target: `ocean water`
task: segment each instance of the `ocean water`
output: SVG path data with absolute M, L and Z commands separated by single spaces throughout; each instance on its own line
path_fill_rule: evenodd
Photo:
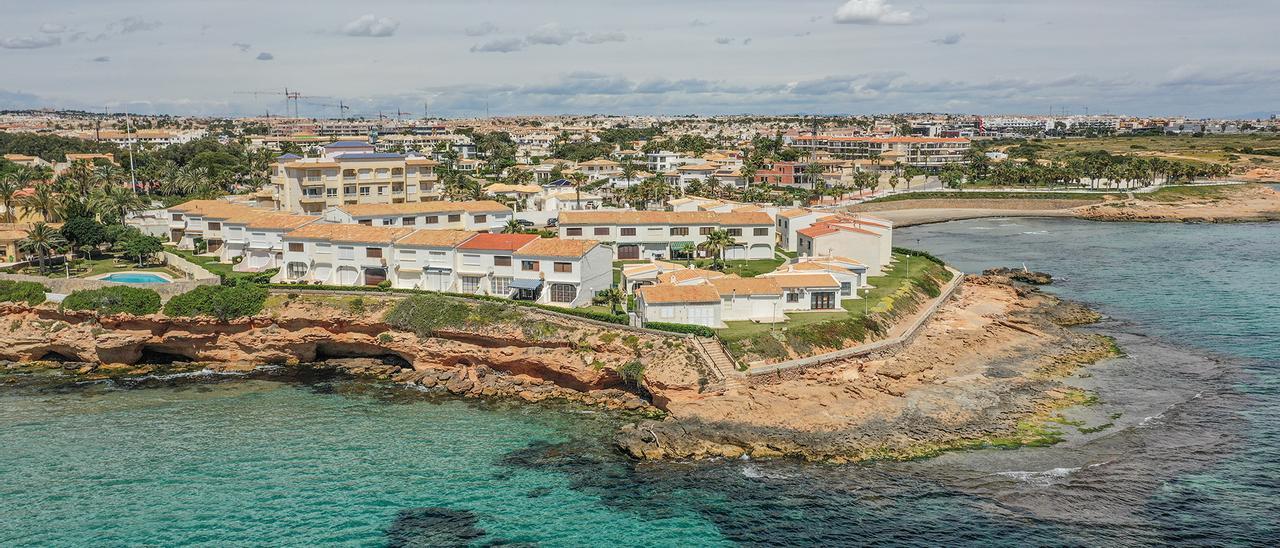
M 289 382 L 268 379 L 197 378 L 130 388 L 105 385 L 52 389 L 26 383 L 0 389 L 0 545 L 69 546 L 177 545 L 540 546 L 897 545 L 1277 545 L 1280 537 L 1280 290 L 1280 225 L 1174 225 L 1112 224 L 1060 219 L 986 219 L 900 229 L 897 244 L 928 249 L 969 273 L 991 266 L 1022 266 L 1053 273 L 1059 278 L 1050 291 L 1097 306 L 1108 318 L 1090 329 L 1116 337 L 1128 356 L 1093 366 L 1068 382 L 1097 392 L 1101 403 L 1069 411 L 1068 418 L 1104 428 L 1086 435 L 1068 427 L 1067 441 L 1049 448 L 956 452 L 928 460 L 832 466 L 783 461 L 634 463 L 617 454 L 609 442 L 619 418 L 587 409 L 478 402 L 429 396 L 409 390 L 340 380 Z

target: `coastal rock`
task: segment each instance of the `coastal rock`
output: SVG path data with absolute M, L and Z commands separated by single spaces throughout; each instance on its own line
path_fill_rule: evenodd
M 1047 273 L 1011 268 L 996 268 L 994 269 L 987 269 L 982 274 L 986 276 L 1003 276 L 1015 281 L 1025 283 L 1032 285 L 1048 285 L 1052 283 L 1052 276 Z

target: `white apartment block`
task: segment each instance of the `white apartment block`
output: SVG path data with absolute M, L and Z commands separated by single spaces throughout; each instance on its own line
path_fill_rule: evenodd
M 767 213 L 758 211 L 719 213 L 704 211 L 665 212 L 657 211 L 566 211 L 559 215 L 559 234 L 562 239 L 593 239 L 614 243 L 616 260 L 663 259 L 679 256 L 691 257 L 699 253 L 698 247 L 713 230 L 726 230 L 736 243 L 724 252 L 725 259 L 768 259 L 774 256 L 775 231 L 773 221 Z
M 947 164 L 962 162 L 971 147 L 971 140 L 964 138 L 899 137 L 844 137 L 820 135 L 816 136 L 803 136 L 788 137 L 796 147 L 807 150 L 824 151 L 840 158 L 853 159 L 867 159 L 886 156 L 896 153 L 904 164 L 925 168 L 939 168 Z
M 512 217 L 512 210 L 499 202 L 488 200 L 452 202 L 446 201 L 409 202 L 386 204 L 358 204 L 330 207 L 321 214 L 325 220 L 332 223 L 435 229 L 468 230 L 482 232 L 500 232 Z

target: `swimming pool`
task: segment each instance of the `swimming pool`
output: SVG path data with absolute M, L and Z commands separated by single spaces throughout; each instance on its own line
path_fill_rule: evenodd
M 140 272 L 125 272 L 121 273 L 113 273 L 97 279 L 107 281 L 125 283 L 145 284 L 166 283 L 171 283 L 171 280 L 163 276 L 156 274 Z

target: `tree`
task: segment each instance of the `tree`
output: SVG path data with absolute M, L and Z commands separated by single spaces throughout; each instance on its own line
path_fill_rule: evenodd
M 47 272 L 46 267 L 46 261 L 53 253 L 66 245 L 67 241 L 56 229 L 43 222 L 37 222 L 28 232 L 27 236 L 18 242 L 19 248 L 27 253 L 37 255 L 39 263 L 39 270 L 43 273 Z
M 939 175 L 940 179 L 946 188 L 958 189 L 962 185 L 965 179 L 965 168 L 959 164 L 952 163 L 943 167 Z
M 163 251 L 163 246 L 161 240 L 156 237 L 144 234 L 135 230 L 118 243 L 119 249 L 130 256 L 137 256 L 139 266 L 143 265 L 146 258 Z
M 91 249 L 107 241 L 107 232 L 106 227 L 91 217 L 85 216 L 76 216 L 68 219 L 60 230 L 63 237 L 76 249 Z
M 718 267 L 722 269 L 724 263 L 723 254 L 726 249 L 736 244 L 736 240 L 725 229 L 716 229 L 707 234 L 706 238 L 698 247 L 709 254 L 713 255 L 713 268 Z
M 5 213 L 5 221 L 12 224 L 16 219 L 13 210 L 15 206 L 15 195 L 21 188 L 15 174 L 9 174 L 0 179 L 0 206 L 3 206 Z
M 581 209 L 581 187 L 586 184 L 588 177 L 586 174 L 579 171 L 576 171 L 569 176 L 575 190 L 575 200 L 574 209 Z
M 507 221 L 502 231 L 503 233 L 512 234 L 523 233 L 523 227 L 516 219 L 512 218 Z
M 33 192 L 23 197 L 20 202 L 20 206 L 27 216 L 37 212 L 41 217 L 42 222 L 54 222 L 58 220 L 56 213 L 59 206 L 59 199 L 52 185 L 46 184 L 36 184 L 33 188 Z
M 119 184 L 112 184 L 95 190 L 89 197 L 88 206 L 98 217 L 103 223 L 117 222 L 124 224 L 129 214 L 143 209 L 145 205 L 141 199 L 134 191 Z
M 608 304 L 612 313 L 616 315 L 620 313 L 619 309 L 624 300 L 624 296 L 621 290 L 615 286 L 602 291 L 596 295 L 602 304 Z

